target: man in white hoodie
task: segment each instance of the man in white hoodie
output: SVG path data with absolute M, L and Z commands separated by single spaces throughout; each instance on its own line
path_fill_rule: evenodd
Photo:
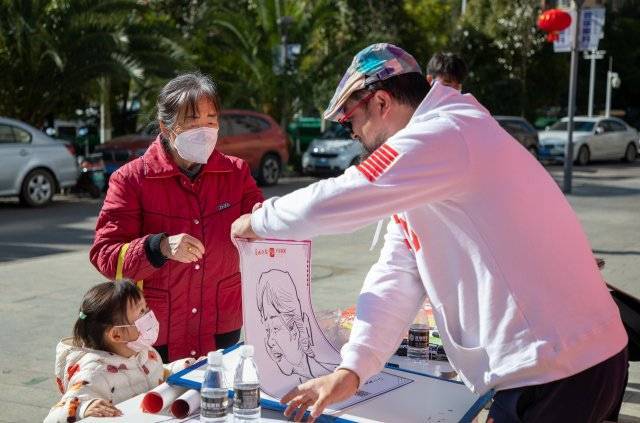
M 574 212 L 548 173 L 496 123 L 487 110 L 472 96 L 435 82 L 430 89 L 413 56 L 390 44 L 374 44 L 356 54 L 323 117 L 343 123 L 370 153 L 369 158 L 340 177 L 324 180 L 280 198 L 271 198 L 252 214 L 241 217 L 232 226 L 232 236 L 301 239 L 327 234 L 350 232 L 391 215 L 380 257 L 367 276 L 357 303 L 357 314 L 348 344 L 341 350 L 342 362 L 333 373 L 301 384 L 283 398 L 287 415 L 312 407 L 312 420 L 328 405 L 350 397 L 370 376 L 376 374 L 399 345 L 426 294 L 429 298 L 448 358 L 467 386 L 477 394 L 497 390 L 490 414 L 491 421 L 598 421 L 617 418 L 627 376 L 626 335 L 619 313 L 600 276 L 587 239 Z

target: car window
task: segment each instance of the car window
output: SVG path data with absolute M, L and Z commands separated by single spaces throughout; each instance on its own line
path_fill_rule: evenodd
M 6 144 L 7 143 L 16 143 L 13 132 L 11 127 L 6 125 L 0 125 L 0 143 Z
M 15 139 L 20 143 L 30 143 L 31 141 L 31 134 L 28 132 L 20 128 L 14 127 L 13 126 L 13 131 Z
M 574 121 L 574 130 L 577 132 L 590 132 L 594 129 L 595 122 L 585 121 Z M 567 131 L 568 121 L 558 121 L 552 126 L 551 126 L 550 130 L 559 131 Z
M 259 118 L 253 116 L 241 115 L 231 115 L 227 118 L 229 119 L 231 132 L 234 135 L 239 135 L 251 133 L 258 133 L 263 131 L 269 128 L 269 123 Z
M 603 128 L 604 132 L 613 132 L 614 130 L 611 124 L 611 121 L 601 121 L 598 126 Z
M 520 120 L 513 122 L 520 127 L 522 131 L 526 133 L 530 133 L 535 132 L 535 129 L 532 127 L 533 126 L 526 121 Z
M 516 133 L 522 132 L 523 130 L 517 123 L 517 122 L 510 120 L 498 120 L 499 124 L 508 132 L 511 134 Z
M 31 136 L 28 132 L 16 127 L 8 125 L 0 124 L 0 144 L 6 144 L 21 143 L 28 144 L 31 140 Z
M 611 131 L 618 132 L 623 132 L 627 130 L 626 126 L 625 125 L 621 123 L 616 121 L 611 120 L 606 122 L 610 125 L 609 126 Z
M 338 124 L 331 124 L 322 134 L 320 138 L 325 139 L 351 139 L 350 135 L 345 128 Z

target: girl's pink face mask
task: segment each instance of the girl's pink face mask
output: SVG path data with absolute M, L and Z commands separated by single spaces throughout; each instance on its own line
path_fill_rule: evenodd
M 139 333 L 139 337 L 135 340 L 126 343 L 127 347 L 136 352 L 146 350 L 153 346 L 157 339 L 159 331 L 159 323 L 153 311 L 149 311 L 135 321 L 133 325 L 119 325 L 115 327 L 122 327 L 135 326 Z

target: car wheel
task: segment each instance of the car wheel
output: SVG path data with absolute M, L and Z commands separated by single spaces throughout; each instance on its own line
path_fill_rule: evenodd
M 262 158 L 258 174 L 258 184 L 265 186 L 271 186 L 277 184 L 281 173 L 281 165 L 279 157 L 273 154 L 267 154 Z
M 53 197 L 55 189 L 55 182 L 53 177 L 50 172 L 42 169 L 37 169 L 30 172 L 23 181 L 20 194 L 20 201 L 24 204 L 31 207 L 40 207 L 49 203 Z
M 584 166 L 588 164 L 590 160 L 590 152 L 588 147 L 584 145 L 582 146 L 581 146 L 578 152 L 576 163 L 581 166 Z
M 629 143 L 625 151 L 625 154 L 623 160 L 626 162 L 632 162 L 636 160 L 638 152 L 636 147 L 634 143 Z

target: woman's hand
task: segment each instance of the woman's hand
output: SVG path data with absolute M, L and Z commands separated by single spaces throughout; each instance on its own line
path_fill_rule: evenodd
M 124 414 L 110 402 L 103 399 L 97 399 L 92 402 L 86 409 L 83 417 L 116 417 L 121 416 Z
M 200 240 L 186 233 L 182 233 L 182 234 L 170 236 L 165 238 L 161 241 L 160 248 L 163 255 L 168 259 L 184 263 L 189 263 L 198 261 L 202 259 L 205 250 L 203 245 Z

